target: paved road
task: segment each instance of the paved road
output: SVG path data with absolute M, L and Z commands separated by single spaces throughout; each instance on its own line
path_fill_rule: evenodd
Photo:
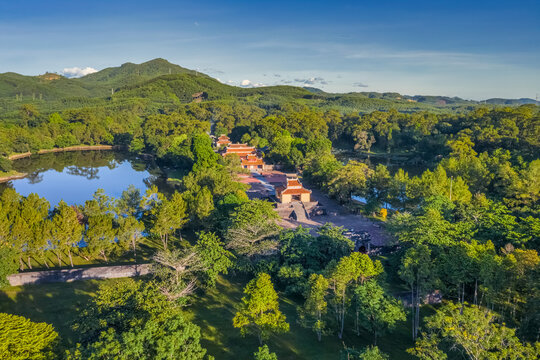
M 334 224 L 356 232 L 367 232 L 371 235 L 372 245 L 377 247 L 390 245 L 391 241 L 391 236 L 375 222 L 361 215 L 353 214 L 348 211 L 349 210 L 317 189 L 311 188 L 312 192 L 312 199 L 319 202 L 327 210 L 327 215 L 319 216 L 312 216 L 311 219 L 302 219 L 298 221 L 283 219 L 280 224 L 286 228 L 295 228 L 300 225 L 306 227 L 315 229 L 324 224 L 329 222 Z

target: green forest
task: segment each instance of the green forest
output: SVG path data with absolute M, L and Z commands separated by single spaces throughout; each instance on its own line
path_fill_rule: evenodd
M 53 206 L 39 194 L 21 195 L 7 185 L 0 195 L 0 359 L 281 359 L 536 359 L 540 353 L 540 105 L 493 101 L 481 103 L 454 98 L 406 96 L 394 93 L 362 93 L 334 94 L 291 86 L 244 88 L 226 85 L 204 74 L 158 59 L 141 64 L 129 63 L 72 80 L 54 74 L 32 77 L 9 73 L 0 74 L 0 178 L 17 176 L 15 155 L 82 145 L 114 145 L 129 153 L 150 157 L 162 166 L 177 169 L 176 191 L 165 194 L 153 186 L 144 193 L 130 186 L 116 199 L 99 190 L 84 203 L 72 205 L 62 202 Z M 222 157 L 215 152 L 211 135 L 223 135 L 258 148 L 266 163 L 282 166 L 359 217 L 373 221 L 387 234 L 391 242 L 371 254 L 359 253 L 343 227 L 328 223 L 316 229 L 282 227 L 272 202 L 247 197 L 248 186 L 237 179 L 244 172 L 237 157 Z M 151 275 L 132 278 L 11 286 L 6 277 L 17 272 L 137 263 L 151 264 Z M 365 158 L 381 158 L 387 164 L 370 165 Z M 423 170 L 411 175 L 406 169 L 413 164 Z M 203 102 L 193 102 L 193 94 L 204 92 Z M 427 301 L 436 294 L 442 302 Z

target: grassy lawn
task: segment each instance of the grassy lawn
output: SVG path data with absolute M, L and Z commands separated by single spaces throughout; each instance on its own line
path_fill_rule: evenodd
M 84 308 L 90 300 L 90 296 L 97 290 L 100 281 L 96 280 L 87 280 L 68 283 L 53 283 L 12 287 L 0 291 L 0 312 L 14 314 L 26 317 L 35 322 L 46 322 L 52 324 L 62 337 L 66 345 L 70 343 L 74 335 L 71 330 L 71 323 L 77 315 L 80 309 Z
M 242 338 L 238 329 L 233 328 L 232 319 L 242 296 L 242 290 L 249 279 L 242 276 L 230 276 L 220 279 L 216 288 L 197 298 L 186 309 L 188 316 L 202 328 L 202 344 L 217 360 L 240 359 L 249 359 L 259 346 L 258 341 L 254 336 Z M 107 280 L 91 280 L 68 283 L 56 283 L 7 288 L 0 292 L 0 311 L 24 316 L 34 321 L 51 323 L 60 334 L 66 345 L 72 344 L 75 338 L 70 326 L 80 309 L 85 307 L 100 283 Z M 267 343 L 272 352 L 276 352 L 280 360 L 297 359 L 338 359 L 339 352 L 345 344 L 350 347 L 360 348 L 372 343 L 371 334 L 363 333 L 358 337 L 351 329 L 346 331 L 342 341 L 334 335 L 324 337 L 319 344 L 313 332 L 298 325 L 296 311 L 298 304 L 294 299 L 282 297 L 280 301 L 280 308 L 285 314 L 290 325 L 290 333 L 272 337 Z M 393 359 L 407 359 L 411 357 L 404 350 L 412 345 L 410 338 L 409 322 L 403 324 L 392 333 L 380 338 L 378 342 L 379 347 Z
M 209 353 L 220 360 L 237 359 L 249 359 L 258 348 L 259 344 L 255 336 L 240 337 L 240 331 L 232 326 L 232 319 L 242 296 L 243 288 L 249 279 L 240 277 L 229 276 L 220 280 L 217 287 L 208 292 L 205 297 L 198 299 L 188 310 L 193 317 L 193 321 L 201 327 L 203 335 L 203 346 L 207 348 Z M 339 353 L 345 343 L 349 347 L 360 348 L 372 344 L 372 336 L 368 333 L 362 333 L 359 337 L 352 330 L 346 331 L 342 340 L 338 339 L 336 335 L 324 336 L 321 342 L 317 341 L 315 333 L 300 326 L 297 321 L 296 308 L 299 304 L 293 298 L 280 297 L 280 308 L 285 314 L 290 325 L 290 332 L 272 337 L 267 343 L 271 351 L 276 352 L 280 360 L 305 359 L 338 359 Z M 413 358 L 404 351 L 413 345 L 410 338 L 410 322 L 403 324 L 392 333 L 378 339 L 378 346 L 393 359 L 406 359 Z

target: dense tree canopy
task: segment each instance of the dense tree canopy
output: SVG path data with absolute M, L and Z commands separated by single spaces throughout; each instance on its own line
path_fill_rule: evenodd
M 436 97 L 405 97 L 390 93 L 325 94 L 292 87 L 237 89 L 175 66 L 172 71 L 143 73 L 144 82 L 109 79 L 104 89 L 93 79 L 83 87 L 75 86 L 69 97 L 46 93 L 39 97 L 16 93 L 15 99 L 0 98 L 0 177 L 16 172 L 9 155 L 81 145 L 115 145 L 143 157 L 153 156 L 159 165 L 179 171 L 177 190 L 166 194 L 152 187 L 144 195 L 130 187 L 116 200 L 99 191 L 84 204 L 72 205 L 62 202 L 53 207 L 37 194 L 21 196 L 7 186 L 0 195 L 0 286 L 6 286 L 8 274 L 43 267 L 75 266 L 79 257 L 92 264 L 119 260 L 152 261 L 153 276 L 139 280 L 122 280 L 101 286 L 74 326 L 78 344 L 68 351 L 69 359 L 203 359 L 206 352 L 200 345 L 201 332 L 180 309 L 218 284 L 222 274 L 251 278 L 232 323 L 243 335 L 254 334 L 261 340 L 291 329 L 279 307 L 278 292 L 297 302 L 299 324 L 312 330 L 321 343 L 330 335 L 349 340 L 348 331 L 375 339 L 402 325 L 406 313 L 394 295 L 408 289 L 402 300 L 410 299 L 411 333 L 416 345 L 409 351 L 421 359 L 441 359 L 460 353 L 471 359 L 538 357 L 539 312 L 540 190 L 540 112 L 538 106 L 485 106 L 450 98 L 448 106 L 435 106 Z M 368 255 L 353 251 L 355 246 L 342 229 L 329 223 L 317 229 L 281 229 L 272 202 L 248 199 L 245 184 L 238 182 L 239 158 L 218 156 L 209 133 L 255 146 L 267 163 L 281 165 L 288 171 L 299 171 L 305 181 L 350 208 L 376 218 L 392 234 L 393 246 Z M 52 326 L 3 313 L 0 357 L 45 359 L 59 353 L 57 335 Z M 388 359 L 376 346 L 358 350 L 346 347 L 342 354 L 348 359 Z M 423 321 L 423 305 L 434 292 L 446 301 Z M 277 359 L 265 345 L 252 355 L 257 359 Z M 205 102 L 193 103 L 191 94 L 205 90 Z M 423 171 L 407 172 L 408 165 L 419 165 Z M 375 158 L 387 165 L 370 165 Z

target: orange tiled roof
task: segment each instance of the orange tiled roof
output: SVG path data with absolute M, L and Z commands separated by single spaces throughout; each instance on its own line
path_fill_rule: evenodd
M 255 147 L 249 146 L 246 144 L 230 144 L 227 148 L 225 153 L 223 154 L 226 155 L 234 153 L 235 153 L 241 156 L 249 156 L 250 154 L 254 154 L 257 152 L 256 151 Z
M 246 159 L 242 159 L 242 165 L 263 165 L 264 163 L 262 159 L 258 158 L 248 158 Z
M 295 195 L 304 194 L 306 193 L 311 194 L 311 191 L 304 188 L 299 188 L 301 189 L 286 189 L 281 192 L 281 195 L 285 194 L 288 195 Z
M 276 193 L 282 195 L 284 194 L 289 195 L 296 195 L 308 193 L 311 193 L 311 190 L 308 190 L 303 187 L 298 180 L 299 179 L 287 179 L 287 186 L 285 187 L 281 186 L 276 188 Z

